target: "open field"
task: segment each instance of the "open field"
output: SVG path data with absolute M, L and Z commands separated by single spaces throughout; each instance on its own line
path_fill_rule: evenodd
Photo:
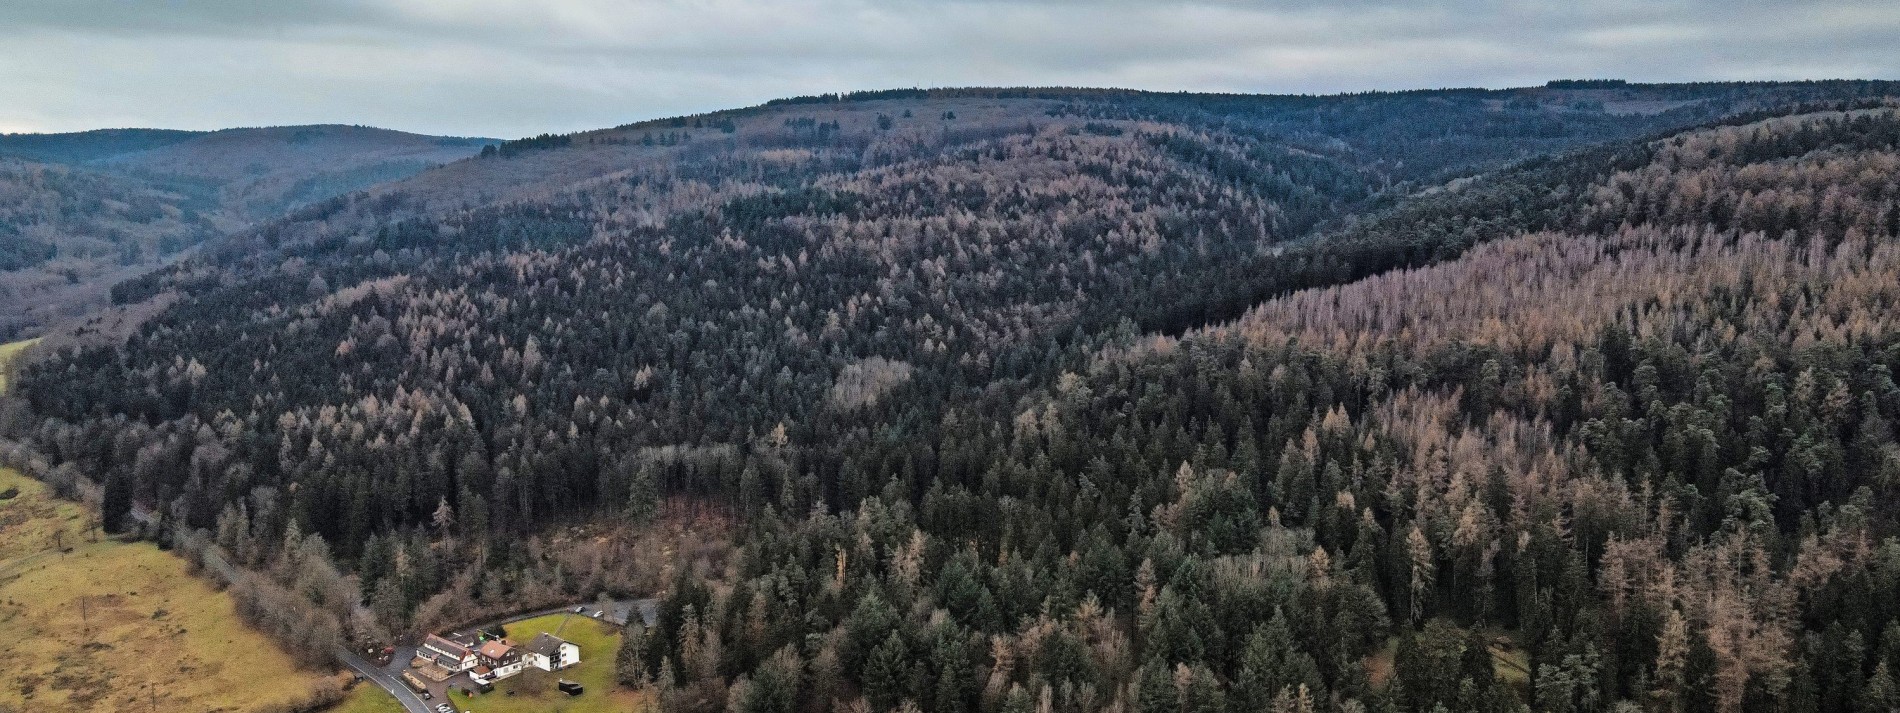
M 321 673 L 301 670 L 272 642 L 239 622 L 229 598 L 186 572 L 184 562 L 149 543 L 128 543 L 96 538 L 90 528 L 93 518 L 82 505 L 53 499 L 42 484 L 9 469 L 0 469 L 0 492 L 17 489 L 16 496 L 0 501 L 0 630 L 0 659 L 10 662 L 0 690 L 0 710 L 48 712 L 118 710 L 202 711 L 213 712 L 266 710 L 305 700 L 316 685 L 330 685 Z
M 1518 645 L 1514 638 L 1507 633 L 1501 632 L 1487 631 L 1486 635 L 1491 641 L 1489 649 L 1494 661 L 1494 667 L 1498 678 L 1521 689 L 1528 689 L 1530 685 L 1530 664 L 1529 653 Z
M 0 499 L 0 583 L 10 582 L 15 572 L 43 560 L 59 556 L 54 547 L 72 548 L 84 544 L 95 519 L 88 510 L 79 504 L 56 499 L 47 494 L 45 485 L 10 469 L 0 469 L 0 495 L 14 490 L 12 498 Z
M 0 393 L 5 393 L 8 386 L 8 374 L 11 363 L 16 356 L 27 348 L 39 342 L 40 338 L 34 338 L 4 344 L 0 344 Z
M 582 663 L 551 675 L 522 674 L 498 683 L 493 693 L 470 698 L 452 693 L 450 702 L 456 709 L 487 713 L 619 713 L 648 709 L 644 695 L 618 687 L 613 680 L 614 654 L 618 647 L 619 635 L 616 628 L 590 619 L 574 616 L 563 629 L 567 614 L 554 614 L 505 625 L 509 639 L 524 643 L 543 632 L 554 633 L 580 647 Z M 572 698 L 553 689 L 556 677 L 579 682 L 586 688 L 583 695 Z M 546 690 L 530 692 L 524 687 L 538 678 L 546 682 Z
M 331 708 L 325 710 L 324 713 L 403 713 L 404 709 L 389 693 L 369 682 L 361 682 L 350 691 L 343 701 Z

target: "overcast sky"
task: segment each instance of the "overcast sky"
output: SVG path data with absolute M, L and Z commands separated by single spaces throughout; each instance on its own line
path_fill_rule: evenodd
M 1079 85 L 1168 90 L 1317 93 L 1454 86 L 1521 86 L 1556 78 L 1618 77 L 1644 81 L 1830 78 L 1900 78 L 1900 1 L 1769 2 L 1765 0 L 1202 0 L 787 0 L 0 0 L 0 131 L 59 131 L 128 126 L 200 129 L 310 123 L 360 123 L 428 133 L 504 137 L 603 127 L 641 119 L 755 104 L 775 97 L 847 90 L 921 86 Z

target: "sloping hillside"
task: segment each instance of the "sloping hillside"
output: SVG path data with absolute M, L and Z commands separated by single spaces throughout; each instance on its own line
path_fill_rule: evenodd
M 1139 93 L 976 90 L 786 101 L 761 108 L 506 143 L 491 155 L 314 207 L 219 246 L 214 254 L 120 288 L 121 300 L 179 296 L 123 350 L 78 355 L 82 375 L 31 393 L 46 414 L 125 413 L 167 432 L 228 416 L 260 431 L 226 445 L 259 485 L 300 483 L 299 514 L 350 553 L 383 523 L 426 522 L 442 499 L 481 501 L 500 530 L 531 531 L 541 513 L 614 509 L 639 468 L 625 454 L 686 446 L 736 453 L 765 439 L 828 442 L 835 458 L 893 414 L 913 429 L 934 404 L 991 386 L 1052 376 L 1062 354 L 1132 328 L 1178 328 L 1261 290 L 1281 244 L 1376 200 L 1385 186 L 1478 167 L 1471 146 L 1505 157 L 1649 129 L 1683 117 L 1617 115 L 1538 100 L 1550 91 L 1425 93 L 1324 98 L 1172 97 Z M 355 423 L 431 424 L 405 437 L 419 470 L 399 475 L 362 447 L 399 436 Z M 664 478 L 667 492 L 721 493 L 739 460 L 716 460 Z M 881 486 L 863 474 L 806 484 L 798 495 L 849 504 Z M 189 522 L 208 528 L 222 509 L 223 495 L 193 502 Z M 141 500 L 186 485 L 183 472 L 135 485 Z M 306 457 L 279 452 L 279 438 L 328 443 Z M 1403 146 L 1404 163 L 1354 144 Z M 755 502 L 780 489 L 761 479 L 744 498 Z
M 107 303 L 110 286 L 165 264 L 183 251 L 295 207 L 419 173 L 431 167 L 474 155 L 487 140 L 431 137 L 361 127 L 317 126 L 199 132 L 147 130 L 107 130 L 70 134 L 0 136 L 0 260 L 0 334 L 12 338 L 97 310 Z
M 428 168 L 469 157 L 495 141 L 486 139 L 426 136 L 360 126 L 322 125 L 223 130 L 144 150 L 120 154 L 90 162 L 96 167 L 160 179 L 197 181 L 216 186 L 222 207 L 250 220 L 272 219 L 291 209 L 416 174 Z
M 766 512 L 730 575 L 708 586 L 682 581 L 639 656 L 675 710 L 832 698 L 875 709 L 1252 710 L 1857 711 L 1895 706 L 1899 527 L 1894 518 L 1900 331 L 1891 315 L 1900 299 L 1900 113 L 1887 109 L 1802 114 L 1698 131 L 1518 169 L 1408 203 L 1299 249 L 1375 245 L 1437 257 L 1438 264 L 1288 293 L 1235 322 L 1183 336 L 1123 339 L 1028 399 L 967 403 L 919 434 L 929 445 L 866 441 L 852 452 L 893 472 L 889 485 L 842 516 Z M 1326 261 L 1284 267 L 1282 279 L 1323 281 Z M 1552 175 L 1593 177 L 1564 187 Z
M 918 580 L 898 560 L 873 568 L 863 595 L 898 613 L 946 606 L 958 624 L 994 634 L 989 660 L 1018 659 L 978 697 L 1028 695 L 1042 673 L 1062 706 L 1068 685 L 1132 684 L 1141 696 L 1220 696 L 1246 710 L 1354 698 L 1415 710 L 1602 710 L 1621 700 L 1649 710 L 1862 710 L 1893 705 L 1894 596 L 1896 445 L 1900 231 L 1900 116 L 1892 110 L 1809 114 L 1699 131 L 1615 152 L 1629 161 L 1574 167 L 1602 174 L 1548 214 L 1495 215 L 1497 236 L 1453 261 L 1270 299 L 1239 321 L 1182 337 L 1130 340 L 1034 399 L 945 425 L 944 451 L 998 454 L 979 475 L 939 471 L 922 500 L 849 524 L 803 524 L 800 537 L 759 545 L 742 580 L 768 593 L 806 566 L 779 559 L 868 536 L 863 552 L 924 552 Z M 1515 691 L 1492 671 L 1490 645 L 1461 626 L 1510 630 L 1531 656 L 1532 686 Z M 1414 233 L 1455 217 L 1426 202 L 1383 217 L 1384 229 Z M 1390 618 L 1400 636 L 1383 689 L 1369 685 L 1356 662 L 1382 650 Z M 856 678 L 878 701 L 932 695 L 865 671 Z M 944 627 L 915 616 L 901 645 L 928 648 Z M 784 614 L 772 606 L 827 594 L 805 590 L 768 597 L 765 621 Z M 873 618 L 862 601 L 839 624 L 849 634 Z M 970 559 L 947 545 L 972 539 L 996 547 Z M 1015 429 L 1002 433 L 967 426 L 1013 415 Z M 1100 623 L 1102 610 L 1137 613 L 1132 626 Z M 658 643 L 648 656 L 690 654 Z M 725 601 L 748 617 L 743 591 Z
M 907 92 L 824 98 L 505 144 L 480 158 L 301 210 L 116 291 L 120 302 L 167 301 L 124 344 L 60 352 L 19 374 L 18 389 L 45 420 L 30 435 L 55 459 L 101 477 L 108 519 L 141 504 L 210 533 L 248 565 L 269 566 L 294 538 L 348 562 L 376 614 L 393 630 L 505 601 L 510 591 L 608 588 L 538 538 L 554 525 L 639 526 L 666 502 L 738 515 L 737 554 L 723 571 L 681 572 L 654 632 L 628 632 L 621 682 L 656 685 L 668 710 L 1196 710 L 1586 710 L 1627 702 L 1660 710 L 1890 708 L 1899 642 L 1891 501 L 1900 392 L 1892 385 L 1897 116 L 1880 102 L 1716 118 L 1780 101 L 1860 97 L 1884 84 L 1593 88 L 1256 98 L 1050 90 Z M 1499 637 L 1528 654 L 1528 677 L 1498 677 L 1491 653 Z M 596 560 L 628 541 L 602 534 Z
M 191 246 L 244 225 L 225 214 L 209 191 L 196 185 L 179 187 L 129 176 L 68 166 L 0 159 L 0 335 L 20 335 L 107 305 L 111 284 L 145 273 Z

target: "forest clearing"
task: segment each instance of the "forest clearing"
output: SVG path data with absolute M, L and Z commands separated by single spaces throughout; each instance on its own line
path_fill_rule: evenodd
M 16 356 L 26 349 L 40 342 L 39 338 L 22 340 L 0 345 L 0 365 L 9 365 Z M 0 368 L 0 393 L 5 393 L 8 385 L 8 369 Z

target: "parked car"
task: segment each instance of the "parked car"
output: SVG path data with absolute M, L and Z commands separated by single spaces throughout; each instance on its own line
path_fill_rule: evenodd
M 435 710 L 439 713 L 454 713 L 454 709 L 446 703 L 442 703 L 437 705 Z

